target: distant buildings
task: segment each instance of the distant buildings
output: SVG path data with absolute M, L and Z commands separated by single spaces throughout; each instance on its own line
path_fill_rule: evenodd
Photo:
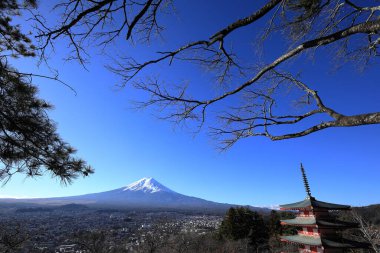
M 86 251 L 84 250 L 80 250 L 76 244 L 73 244 L 69 245 L 62 245 L 58 246 L 55 252 L 58 253 L 86 253 Z

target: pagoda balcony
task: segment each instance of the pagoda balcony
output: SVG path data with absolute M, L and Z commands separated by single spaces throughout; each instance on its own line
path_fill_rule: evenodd
M 315 217 L 314 213 L 312 212 L 300 212 L 295 216 L 300 217 Z
M 299 233 L 297 234 L 302 235 L 309 236 L 313 236 L 318 237 L 316 236 L 320 237 L 321 233 L 319 232 L 311 231 L 307 231 L 301 230 L 297 232 Z
M 323 252 L 320 250 L 321 251 L 316 250 L 306 249 L 299 249 L 299 251 L 297 252 L 302 253 L 314 253 Z

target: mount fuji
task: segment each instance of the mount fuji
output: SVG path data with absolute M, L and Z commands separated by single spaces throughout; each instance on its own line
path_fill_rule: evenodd
M 153 178 L 143 178 L 131 184 L 130 184 L 123 189 L 123 191 L 141 191 L 145 193 L 154 193 L 162 191 L 166 192 L 170 192 L 174 193 L 175 192 L 166 187 L 161 184 Z
M 28 203 L 50 205 L 80 204 L 84 204 L 88 206 L 128 208 L 161 209 L 175 209 L 186 210 L 209 211 L 226 211 L 229 207 L 237 205 L 213 202 L 199 198 L 184 195 L 176 192 L 168 188 L 152 178 L 143 178 L 124 187 L 109 191 L 75 196 L 51 198 L 27 199 L 0 199 L 0 202 L 17 203 Z M 253 209 L 264 211 L 265 208 L 260 208 L 250 207 Z

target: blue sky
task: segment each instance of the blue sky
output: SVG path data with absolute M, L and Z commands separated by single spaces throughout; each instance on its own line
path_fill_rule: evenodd
M 151 110 L 140 111 L 132 110 L 130 100 L 141 99 L 144 95 L 128 87 L 121 89 L 114 86 L 121 80 L 103 67 L 110 60 L 94 51 L 87 71 L 75 62 L 65 62 L 60 59 L 68 52 L 63 42 L 50 59 L 50 64 L 59 70 L 61 79 L 70 84 L 77 92 L 76 96 L 67 88 L 57 83 L 45 80 L 35 80 L 40 89 L 40 96 L 53 104 L 56 108 L 50 112 L 51 118 L 57 123 L 59 132 L 65 140 L 78 149 L 78 154 L 96 169 L 96 173 L 85 179 L 78 179 L 72 185 L 64 186 L 47 175 L 39 178 L 27 179 L 22 175 L 16 176 L 0 190 L 0 196 L 31 197 L 42 197 L 65 196 L 104 191 L 124 186 L 143 177 L 152 177 L 171 189 L 184 194 L 204 198 L 213 201 L 260 206 L 281 204 L 300 200 L 305 197 L 299 167 L 302 161 L 309 176 L 312 194 L 321 200 L 354 205 L 364 205 L 380 203 L 380 165 L 379 161 L 380 145 L 380 127 L 376 125 L 351 128 L 328 129 L 302 138 L 273 142 L 264 138 L 250 138 L 241 140 L 226 152 L 220 153 L 216 148 L 217 143 L 207 135 L 207 127 L 195 135 L 186 128 L 177 127 L 170 123 L 156 118 Z M 331 71 L 333 62 L 328 51 L 320 51 L 312 61 L 309 57 L 300 57 L 291 66 L 292 70 L 302 71 L 303 80 L 317 87 L 326 104 L 345 114 L 380 111 L 380 93 L 378 64 L 363 72 L 358 71 L 354 65 L 348 64 L 336 71 Z M 178 14 L 173 17 L 164 17 L 163 21 L 167 27 L 164 34 L 166 38 L 148 46 L 135 46 L 121 39 L 111 51 L 146 58 L 156 50 L 174 48 L 190 40 L 206 38 L 225 25 L 252 12 L 256 8 L 247 2 L 240 2 L 233 6 L 222 0 L 217 7 L 210 2 L 183 1 L 176 6 Z M 159 72 L 160 77 L 167 80 L 190 80 L 199 94 L 203 91 L 201 85 L 212 81 L 208 75 L 195 67 L 184 68 L 180 63 L 172 68 L 159 67 L 143 72 L 142 76 Z M 257 51 L 251 37 L 238 32 L 233 46 L 247 57 Z M 267 62 L 277 56 L 284 44 L 274 36 L 264 48 L 263 61 Z M 48 73 L 45 67 L 36 69 L 32 60 L 24 60 L 15 63 L 20 70 Z

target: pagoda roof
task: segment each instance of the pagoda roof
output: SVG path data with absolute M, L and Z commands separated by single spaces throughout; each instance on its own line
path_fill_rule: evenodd
M 280 209 L 285 210 L 286 210 L 307 209 L 312 207 L 313 208 L 318 208 L 332 210 L 349 210 L 351 207 L 349 205 L 345 205 L 330 203 L 317 200 L 313 197 L 309 197 L 305 199 L 305 200 L 289 204 L 281 205 L 280 204 Z
M 290 236 L 282 236 L 280 237 L 282 241 L 290 242 L 292 243 L 309 245 L 314 246 L 322 246 L 321 238 L 316 236 L 297 235 L 294 235 Z
M 325 248 L 367 248 L 369 244 L 349 240 L 345 239 L 337 239 L 333 240 L 329 239 L 321 238 L 317 236 L 295 235 L 291 235 L 293 236 L 281 236 L 281 240 L 287 242 L 298 244 L 308 245 L 313 246 L 322 246 Z
M 285 225 L 302 226 L 315 226 L 327 228 L 329 227 L 334 228 L 350 228 L 357 227 L 357 223 L 351 223 L 338 220 L 333 220 L 317 219 L 314 217 L 297 217 L 293 219 L 283 220 L 280 221 Z

